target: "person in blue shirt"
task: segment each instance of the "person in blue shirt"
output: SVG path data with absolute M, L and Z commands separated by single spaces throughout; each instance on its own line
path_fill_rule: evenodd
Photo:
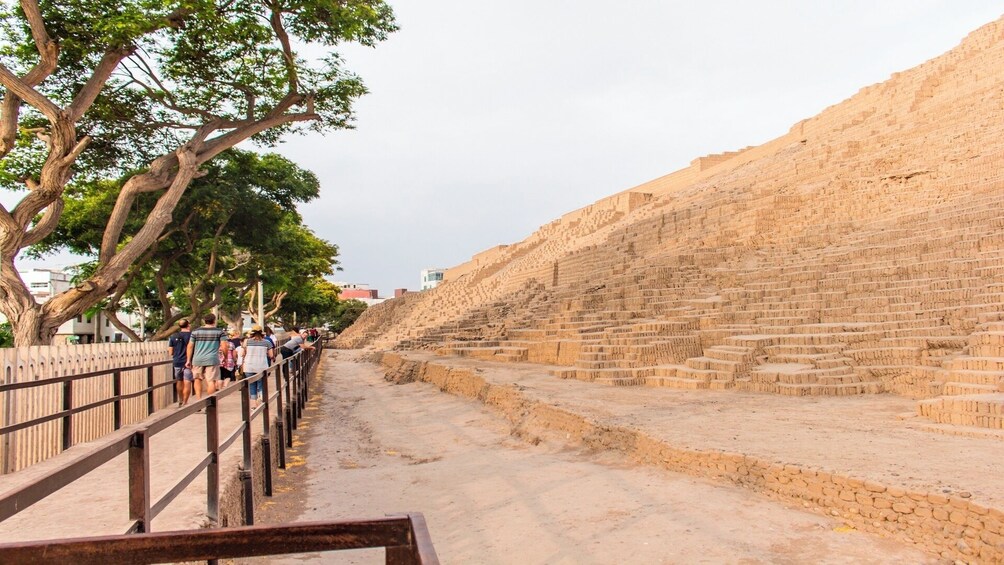
M 173 360 L 173 376 L 175 383 L 179 407 L 185 406 L 191 394 L 192 388 L 193 374 L 190 368 L 186 367 L 187 357 L 187 347 L 191 336 L 190 323 L 186 318 L 179 321 L 179 330 L 169 338 L 169 350 Z

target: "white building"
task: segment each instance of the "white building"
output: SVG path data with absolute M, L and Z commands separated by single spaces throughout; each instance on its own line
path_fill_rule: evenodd
M 432 268 L 428 269 L 421 270 L 421 290 L 426 290 L 437 287 L 443 280 L 446 269 L 439 268 Z
M 99 313 L 93 316 L 81 315 L 66 322 L 59 327 L 52 343 L 78 343 L 82 344 L 100 342 L 118 342 L 128 340 L 106 317 Z M 29 271 L 19 271 L 20 276 L 37 302 L 43 303 L 60 293 L 70 289 L 72 284 L 70 275 L 60 270 L 35 268 Z M 120 312 L 119 317 L 126 325 L 135 328 L 139 326 L 138 321 L 128 314 Z M 1 319 L 6 322 L 6 317 L 0 314 Z

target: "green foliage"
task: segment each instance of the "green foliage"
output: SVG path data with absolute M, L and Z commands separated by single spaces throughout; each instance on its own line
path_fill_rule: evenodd
M 299 294 L 315 287 L 303 283 L 332 273 L 337 263 L 338 247 L 319 238 L 303 225 L 295 205 L 308 202 L 320 194 L 317 176 L 279 155 L 230 150 L 206 166 L 206 174 L 193 182 L 175 209 L 174 220 L 144 260 L 136 263 L 130 272 L 133 279 L 123 294 L 126 300 L 116 306 L 127 309 L 138 300 L 147 305 L 159 303 L 159 313 L 150 313 L 150 321 L 171 324 L 170 312 L 179 308 L 195 316 L 214 299 L 235 316 L 246 306 L 243 297 L 260 276 L 269 292 Z M 37 256 L 68 249 L 81 255 L 97 255 L 104 229 L 123 181 L 98 180 L 73 185 L 68 191 L 62 221 L 54 233 L 31 250 Z M 76 283 L 86 279 L 96 268 L 95 262 L 82 265 Z M 151 197 L 137 199 L 136 206 L 146 213 L 156 201 Z M 142 228 L 142 221 L 134 218 L 123 231 L 127 236 Z M 312 310 L 323 309 L 320 302 L 304 299 Z M 157 295 L 158 282 L 167 293 Z
M 0 323 L 0 348 L 14 347 L 14 339 L 12 327 L 9 322 Z
M 337 48 L 349 41 L 372 47 L 396 29 L 392 9 L 381 0 L 25 0 L 0 2 L 0 82 L 4 101 L 0 112 L 0 188 L 32 190 L 10 211 L 0 206 L 2 261 L 12 271 L 14 258 L 27 246 L 37 255 L 65 248 L 97 259 L 86 281 L 40 305 L 32 301 L 22 279 L 0 276 L 0 307 L 17 328 L 19 342 L 46 342 L 57 325 L 93 306 L 116 308 L 127 298 L 144 305 L 153 280 L 165 325 L 172 321 L 170 304 L 185 300 L 193 311 L 217 304 L 238 305 L 259 269 L 270 274 L 273 288 L 296 288 L 293 277 L 319 277 L 333 269 L 338 249 L 303 228 L 294 206 L 317 196 L 317 178 L 281 157 L 228 151 L 246 139 L 272 145 L 288 134 L 309 129 L 319 131 L 353 127 L 353 101 L 367 91 L 359 78 L 344 68 Z M 29 308 L 39 316 L 21 316 Z
M 367 309 L 367 304 L 359 300 L 353 299 L 340 301 L 334 311 L 334 315 L 328 327 L 330 331 L 339 334 L 353 324 L 362 314 Z
M 293 325 L 293 315 L 295 311 L 297 323 L 302 327 L 314 327 L 323 325 L 326 321 L 332 319 L 339 303 L 338 297 L 340 290 L 337 286 L 322 278 L 304 278 L 298 277 L 298 283 L 290 289 L 290 293 L 286 296 L 278 313 L 284 326 L 288 328 Z
M 59 45 L 59 66 L 37 89 L 58 105 L 66 106 L 75 98 L 105 54 L 116 49 L 129 53 L 106 83 L 96 101 L 77 125 L 78 134 L 91 136 L 92 141 L 80 159 L 77 177 L 116 176 L 141 168 L 157 156 L 173 150 L 197 128 L 215 119 L 223 129 L 251 120 L 263 120 L 293 94 L 309 99 L 315 119 L 305 122 L 278 123 L 255 135 L 260 142 L 275 143 L 282 135 L 306 128 L 320 131 L 352 126 L 352 102 L 367 91 L 359 78 L 345 69 L 335 48 L 348 41 L 373 46 L 397 29 L 391 8 L 381 0 L 229 0 L 64 0 L 40 3 L 46 31 Z M 22 77 L 40 60 L 38 50 L 20 7 L 0 3 L 0 63 Z M 26 172 L 37 173 L 44 144 L 27 134 L 23 144 L 4 159 L 15 163 L 0 163 L 0 184 L 19 189 Z M 22 129 L 46 125 L 38 112 L 25 108 L 21 121 Z

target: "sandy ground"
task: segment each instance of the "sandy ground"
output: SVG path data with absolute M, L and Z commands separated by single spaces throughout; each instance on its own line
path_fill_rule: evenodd
M 916 401 L 890 394 L 837 397 L 787 397 L 778 395 L 704 390 L 696 391 L 647 387 L 611 387 L 573 380 L 562 380 L 548 374 L 547 369 L 555 367 L 489 362 L 408 352 L 408 358 L 458 367 L 475 367 L 479 376 L 496 385 L 518 385 L 523 396 L 565 409 L 604 424 L 638 430 L 673 447 L 741 453 L 784 464 L 788 463 L 921 491 L 955 495 L 968 492 L 973 501 L 993 508 L 1004 508 L 1004 476 L 1001 472 L 1001 437 L 988 433 L 982 436 L 953 435 L 938 432 L 960 431 L 980 433 L 957 426 L 935 425 L 916 415 Z
M 928 563 L 936 560 L 907 546 L 852 530 L 840 522 L 775 502 L 743 489 L 720 485 L 654 468 L 638 467 L 612 453 L 586 453 L 549 439 L 533 445 L 513 437 L 508 422 L 479 403 L 447 395 L 425 382 L 394 386 L 383 379 L 379 367 L 327 352 L 322 381 L 304 423 L 310 432 L 292 454 L 294 464 L 279 476 L 276 495 L 259 514 L 258 523 L 377 517 L 389 513 L 423 511 L 442 563 Z M 382 563 L 382 549 L 275 558 L 273 563 Z M 562 386 L 583 387 L 583 394 L 600 396 L 610 389 L 544 377 Z M 529 385 L 524 375 L 506 375 Z

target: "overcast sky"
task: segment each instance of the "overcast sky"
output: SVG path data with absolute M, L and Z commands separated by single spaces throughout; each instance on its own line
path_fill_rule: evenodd
M 494 244 L 515 242 L 564 213 L 685 166 L 695 157 L 760 144 L 785 133 L 793 124 L 853 95 L 856 91 L 951 49 L 968 33 L 1004 14 L 1001 2 L 924 0 L 703 2 L 640 0 L 573 1 L 393 0 L 401 30 L 375 49 L 347 51 L 347 65 L 362 76 L 372 93 L 358 102 L 357 130 L 291 140 L 279 150 L 320 175 L 323 197 L 302 209 L 306 222 L 321 236 L 340 245 L 344 281 L 369 284 L 387 295 L 396 287 L 418 288 L 421 268 L 454 266 Z
M 849 97 L 859 89 L 949 50 L 970 32 L 1004 14 L 1002 3 L 979 0 L 758 1 L 554 0 L 392 0 L 401 30 L 374 49 L 351 48 L 344 52 L 348 67 L 363 77 L 371 93 L 357 103 L 357 130 L 290 139 L 277 150 L 317 173 L 322 183 L 322 198 L 301 209 L 307 224 L 320 236 L 339 245 L 343 271 L 334 278 L 378 288 L 384 297 L 397 287 L 418 288 L 421 268 L 454 266 L 487 247 L 517 241 L 566 212 L 688 165 L 694 157 L 760 144 L 785 133 L 791 125 Z

